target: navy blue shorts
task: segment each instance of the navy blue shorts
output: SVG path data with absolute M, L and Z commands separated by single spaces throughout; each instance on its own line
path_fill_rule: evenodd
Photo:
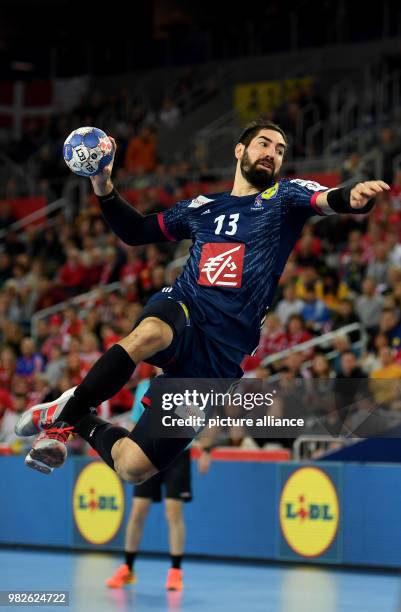
M 163 378 L 210 378 L 237 379 L 242 377 L 243 372 L 239 364 L 234 360 L 227 359 L 227 353 L 219 350 L 219 343 L 204 334 L 201 327 L 194 322 L 188 307 L 182 299 L 179 292 L 174 288 L 167 287 L 152 296 L 146 305 L 156 301 L 172 299 L 180 303 L 184 310 L 187 322 L 184 332 L 178 337 L 174 337 L 170 347 L 152 356 L 147 362 L 163 369 Z M 143 405 L 149 405 L 150 389 L 143 397 Z
M 136 497 L 151 499 L 153 503 L 160 503 L 163 497 L 163 490 L 166 499 L 174 499 L 186 502 L 192 501 L 191 472 L 191 465 L 190 450 L 186 450 L 178 457 L 174 461 L 167 470 L 161 471 L 142 484 L 135 486 L 133 490 L 133 496 Z
M 192 440 L 200 432 L 190 427 L 171 431 L 171 437 L 160 437 L 160 434 L 152 434 L 152 418 L 160 423 L 161 416 L 165 413 L 159 404 L 161 379 L 205 379 L 218 379 L 217 384 L 219 391 L 227 392 L 233 380 L 241 378 L 243 372 L 236 360 L 228 358 L 227 352 L 219 350 L 219 344 L 202 332 L 202 328 L 191 317 L 191 313 L 187 306 L 176 289 L 168 287 L 152 296 L 145 307 L 144 312 L 135 325 L 148 316 L 156 316 L 148 306 L 154 302 L 158 302 L 158 310 L 161 312 L 159 306 L 162 300 L 172 300 L 179 303 L 185 314 L 185 328 L 181 333 L 174 333 L 173 340 L 168 348 L 152 356 L 147 362 L 163 369 L 163 374 L 152 381 L 142 400 L 145 410 L 133 430 L 129 435 L 130 439 L 137 443 L 153 464 L 159 471 L 167 468 L 178 455 L 186 449 Z M 206 407 L 205 414 L 209 418 L 211 408 Z M 184 320 L 180 315 L 180 325 Z

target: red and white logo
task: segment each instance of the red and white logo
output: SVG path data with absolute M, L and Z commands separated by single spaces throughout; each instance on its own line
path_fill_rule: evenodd
M 241 287 L 242 279 L 243 263 L 245 248 L 245 244 L 225 243 L 205 243 L 202 248 L 201 258 L 199 267 L 200 273 L 197 284 L 209 286 L 215 286 L 235 288 Z
M 100 147 L 103 153 L 107 154 L 111 152 L 112 148 L 112 146 L 111 142 L 108 137 L 104 137 L 99 139 L 100 145 Z

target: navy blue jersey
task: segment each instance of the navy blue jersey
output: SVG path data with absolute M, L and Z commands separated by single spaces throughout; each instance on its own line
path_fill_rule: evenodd
M 189 258 L 181 274 L 173 284 L 188 305 L 192 317 L 206 335 L 233 349 L 236 355 L 251 354 L 257 347 L 265 314 L 271 304 L 280 276 L 307 219 L 316 214 L 323 214 L 316 204 L 317 194 L 327 188 L 312 181 L 294 180 L 281 180 L 263 192 L 248 196 L 238 197 L 226 192 L 206 196 L 200 195 L 196 199 L 182 201 L 158 216 L 160 227 L 170 240 L 192 239 Z

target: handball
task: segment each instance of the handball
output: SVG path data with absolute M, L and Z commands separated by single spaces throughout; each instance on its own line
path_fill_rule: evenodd
M 93 127 L 82 127 L 73 131 L 64 142 L 63 151 L 64 160 L 71 171 L 80 176 L 88 177 L 98 175 L 113 159 L 112 143 L 106 134 L 100 129 Z

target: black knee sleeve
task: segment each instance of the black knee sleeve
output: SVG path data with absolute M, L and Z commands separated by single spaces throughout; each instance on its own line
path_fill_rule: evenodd
M 153 408 L 146 408 L 133 430 L 129 433 L 128 437 L 134 441 L 142 450 L 155 467 L 160 471 L 166 469 L 186 448 L 193 438 L 152 438 L 151 433 L 150 412 Z
M 183 333 L 188 321 L 188 315 L 186 306 L 172 299 L 167 299 L 163 300 L 156 300 L 152 301 L 145 306 L 139 318 L 135 324 L 134 329 L 138 326 L 141 321 L 148 317 L 156 317 L 168 324 L 172 329 L 174 336 L 178 337 Z

